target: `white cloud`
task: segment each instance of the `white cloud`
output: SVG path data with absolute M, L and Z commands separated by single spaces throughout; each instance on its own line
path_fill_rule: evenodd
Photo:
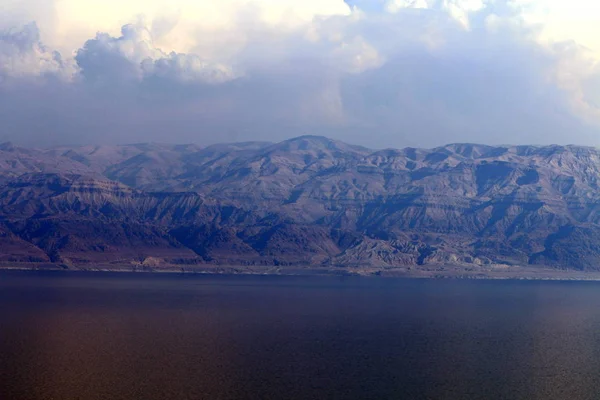
M 389 0 L 386 4 L 386 10 L 392 13 L 396 13 L 404 9 L 433 9 L 442 10 L 446 12 L 463 26 L 468 29 L 470 25 L 470 14 L 479 11 L 485 7 L 483 0 Z
M 600 123 L 600 63 L 596 57 L 588 50 L 579 46 L 573 42 L 563 42 L 552 46 L 551 49 L 555 54 L 557 62 L 552 76 L 559 86 L 569 93 L 569 100 L 572 106 L 578 115 L 593 123 Z
M 219 64 L 208 63 L 197 56 L 172 52 L 167 56 L 163 56 L 154 60 L 146 60 L 142 65 L 146 76 L 154 76 L 176 80 L 185 83 L 201 82 L 215 84 L 227 82 L 240 76 L 233 71 L 231 67 Z
M 94 39 L 88 40 L 78 52 L 75 58 L 84 78 L 89 81 L 107 84 L 130 81 L 140 81 L 153 76 L 171 79 L 184 82 L 220 83 L 236 78 L 231 68 L 225 66 L 204 61 L 198 56 L 172 52 L 167 54 L 155 46 L 150 30 L 141 24 L 130 24 L 122 27 L 121 36 L 113 37 L 106 33 L 98 33 Z
M 389 0 L 386 5 L 386 10 L 393 13 L 397 12 L 404 8 L 421 9 L 426 9 L 430 7 L 430 4 L 425 0 Z
M 53 76 L 62 79 L 68 80 L 73 76 L 75 69 L 70 59 L 64 62 L 59 53 L 48 49 L 40 42 L 39 32 L 35 22 L 24 26 L 20 29 L 16 29 L 0 32 L 0 83 L 17 78 L 37 78 L 47 76 Z
M 83 43 L 98 32 L 106 32 L 113 36 L 118 35 L 122 26 L 142 17 L 153 31 L 164 30 L 155 43 L 167 52 L 173 51 L 186 53 L 206 42 L 198 35 L 202 32 L 226 34 L 232 31 L 244 36 L 246 24 L 255 25 L 270 26 L 286 30 L 294 29 L 309 22 L 314 18 L 335 15 L 347 15 L 351 10 L 343 0 L 168 0 L 12 0 L 0 0 L 0 28 L 6 25 L 23 23 L 33 20 L 42 28 L 42 40 L 52 47 L 58 49 L 64 54 L 69 54 L 83 45 Z M 252 20 L 239 19 L 244 15 L 252 15 Z M 165 30 L 165 20 L 170 22 Z
M 485 4 L 482 0 L 443 0 L 443 8 L 448 11 L 449 14 L 465 27 L 468 28 L 470 27 L 470 14 L 479 11 L 484 8 Z
M 527 23 L 536 25 L 540 31 L 540 40 L 549 43 L 556 42 L 573 41 L 593 52 L 595 57 L 600 57 L 600 38 L 598 22 L 598 16 L 600 12 L 600 2 L 588 0 L 510 0 L 509 4 L 517 11 Z
M 379 67 L 384 64 L 385 60 L 374 47 L 369 44 L 363 37 L 357 36 L 348 41 L 342 41 L 332 52 L 333 60 L 343 71 L 351 73 L 361 73 L 367 70 Z

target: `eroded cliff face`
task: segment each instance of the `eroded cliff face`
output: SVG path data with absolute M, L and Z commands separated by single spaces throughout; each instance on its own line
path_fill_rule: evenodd
M 534 265 L 585 270 L 600 269 L 600 150 L 574 146 L 494 146 L 455 144 L 433 149 L 370 150 L 321 137 L 307 136 L 273 144 L 257 142 L 198 147 L 151 144 L 120 146 L 58 148 L 46 150 L 23 149 L 6 143 L 0 147 L 0 261 L 55 262 L 67 265 L 145 263 L 171 265 L 193 264 L 369 266 L 386 268 L 461 265 L 476 268 L 492 265 Z

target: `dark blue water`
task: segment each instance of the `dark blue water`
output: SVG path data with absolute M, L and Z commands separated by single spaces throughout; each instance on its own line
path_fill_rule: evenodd
M 545 282 L 398 280 L 375 278 L 196 276 L 0 272 L 0 399 L 429 399 L 597 399 L 600 395 L 600 284 L 579 282 Z

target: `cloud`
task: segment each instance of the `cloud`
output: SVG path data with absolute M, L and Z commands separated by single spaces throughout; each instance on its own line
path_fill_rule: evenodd
M 13 29 L 8 31 L 0 32 L 0 84 L 5 84 L 12 79 L 27 78 L 54 77 L 62 79 L 68 79 L 74 74 L 74 68 L 71 62 L 64 62 L 59 52 L 48 50 L 40 41 L 39 31 L 35 23 L 30 23 L 17 30 Z
M 429 3 L 425 0 L 391 0 L 386 3 L 386 10 L 393 13 L 397 12 L 402 9 L 406 8 L 421 9 L 426 9 L 430 7 Z
M 569 93 L 569 101 L 576 112 L 586 120 L 592 122 L 596 122 L 600 121 L 600 63 L 596 57 L 587 49 L 573 42 L 563 42 L 552 46 L 551 49 L 557 56 L 556 67 L 554 71 L 554 78 L 559 86 Z
M 526 143 L 552 143 L 570 141 L 593 144 L 595 130 L 577 117 L 571 106 L 572 92 L 566 87 L 557 83 L 553 76 L 565 53 L 552 52 L 505 29 L 490 32 L 483 26 L 474 26 L 470 32 L 451 24 L 444 29 L 444 38 L 442 43 L 424 50 L 423 42 L 429 42 L 427 28 L 412 33 L 421 40 L 400 40 L 386 56 L 387 61 L 381 68 L 346 79 L 343 88 L 344 108 L 353 118 L 349 126 L 362 126 L 360 130 L 378 133 L 370 139 L 383 141 L 385 137 L 396 137 L 412 145 L 434 145 L 445 142 Z
M 234 140 L 279 140 L 306 133 L 322 134 L 373 147 L 433 146 L 451 142 L 517 143 L 568 143 L 598 144 L 600 72 L 596 55 L 573 42 L 550 42 L 540 39 L 543 30 L 528 21 L 521 5 L 512 1 L 448 0 L 380 0 L 281 2 L 231 0 L 210 11 L 209 2 L 178 2 L 162 19 L 151 16 L 168 3 L 150 0 L 144 17 L 131 16 L 118 30 L 106 29 L 85 38 L 74 52 L 60 54 L 43 44 L 35 24 L 4 32 L 0 37 L 0 77 L 17 83 L 8 86 L 0 83 L 0 138 L 29 144 L 104 143 L 156 141 L 210 143 Z M 80 6 L 68 1 L 59 7 L 58 20 L 85 15 Z M 200 11 L 213 12 L 213 26 L 191 23 L 202 20 Z M 109 2 L 99 7 L 99 21 L 108 18 Z M 122 16 L 133 14 L 135 1 L 117 13 Z M 183 32 L 184 43 L 174 39 Z M 68 25 L 62 32 L 72 32 Z
M 0 27 L 19 25 L 31 20 L 36 21 L 41 28 L 44 42 L 64 53 L 74 51 L 97 32 L 104 32 L 117 37 L 122 26 L 135 21 L 141 16 L 147 21 L 146 25 L 160 37 L 155 37 L 156 44 L 167 52 L 175 51 L 187 53 L 199 46 L 211 47 L 212 38 L 205 38 L 206 33 L 231 36 L 231 40 L 244 40 L 244 25 L 251 23 L 286 30 L 293 29 L 310 21 L 315 17 L 349 14 L 349 6 L 342 0 L 220 0 L 216 2 L 212 0 L 86 0 L 2 0 L 0 7 Z M 252 9 L 254 21 L 240 21 L 239 14 L 246 14 Z M 234 31 L 238 35 L 228 35 Z
M 81 49 L 77 51 L 75 59 L 85 80 L 89 82 L 111 85 L 133 81 L 140 82 L 153 76 L 184 82 L 220 83 L 236 78 L 235 74 L 229 67 L 204 61 L 198 56 L 172 52 L 168 55 L 154 45 L 152 34 L 148 28 L 140 24 L 130 24 L 122 27 L 121 37 L 113 37 L 106 33 L 98 33 L 95 38 L 87 41 Z
M 404 9 L 435 9 L 445 11 L 463 26 L 468 29 L 470 25 L 469 18 L 470 18 L 470 14 L 481 10 L 486 6 L 483 0 L 389 0 L 385 7 L 388 12 L 396 13 Z

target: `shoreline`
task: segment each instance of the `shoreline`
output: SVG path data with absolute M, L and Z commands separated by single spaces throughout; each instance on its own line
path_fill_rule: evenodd
M 206 265 L 202 266 L 137 267 L 125 266 L 112 266 L 100 265 L 96 267 L 68 267 L 55 264 L 47 264 L 35 265 L 0 265 L 0 273 L 5 271 L 38 272 L 90 273 L 126 273 L 182 275 L 225 275 L 258 276 L 284 276 L 365 277 L 417 279 L 435 279 L 444 280 L 448 279 L 469 280 L 513 280 L 568 281 L 600 281 L 600 271 L 559 270 L 547 268 L 531 268 L 515 267 L 499 269 L 477 270 L 451 266 L 443 268 L 414 270 L 406 268 L 380 268 L 322 267 L 231 266 Z

